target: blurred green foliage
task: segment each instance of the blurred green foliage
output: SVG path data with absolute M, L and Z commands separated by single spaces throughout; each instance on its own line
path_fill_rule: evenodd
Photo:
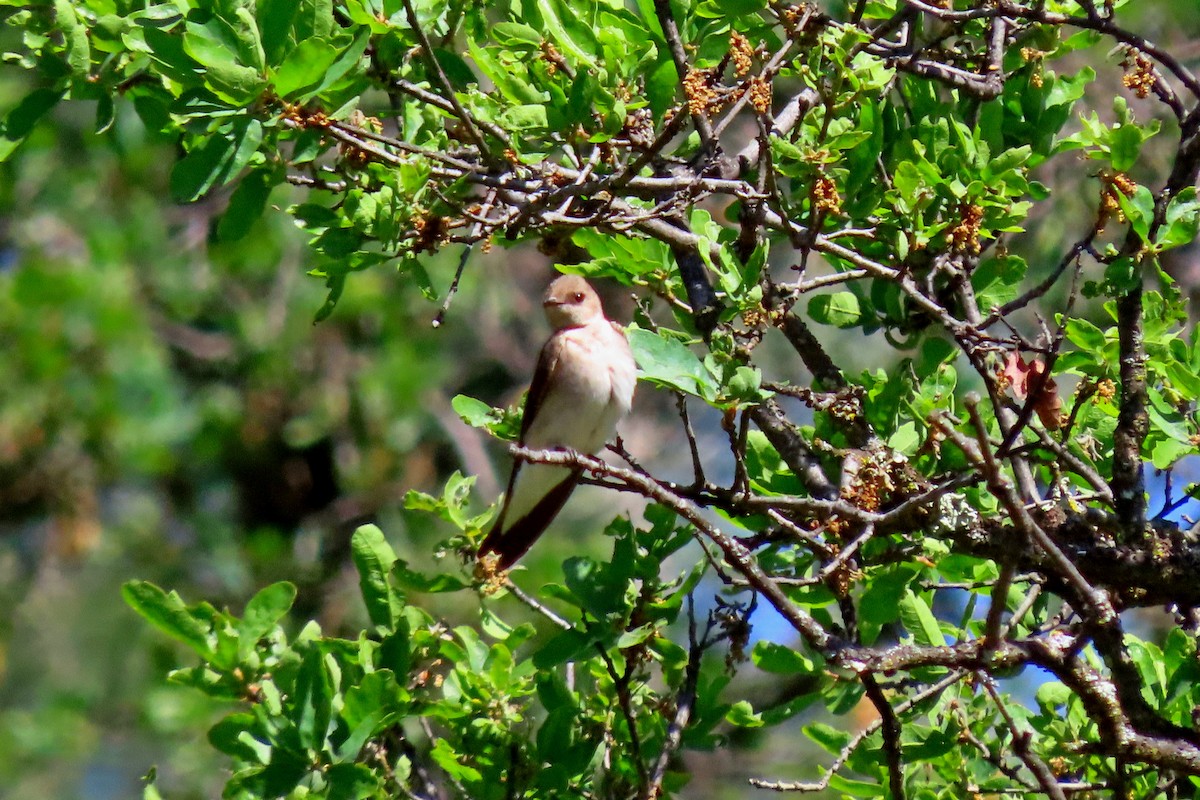
M 455 324 L 433 331 L 427 301 L 385 269 L 365 275 L 346 292 L 334 318 L 313 326 L 325 289 L 306 276 L 303 237 L 281 216 L 262 217 L 239 242 L 218 243 L 212 218 L 229 194 L 187 208 L 165 203 L 175 148 L 139 125 L 127 103 L 115 109 L 121 120 L 104 136 L 91 132 L 93 107 L 62 105 L 0 169 L 0 508 L 0 768 L 5 798 L 127 797 L 140 791 L 134 779 L 154 763 L 179 797 L 209 797 L 219 790 L 221 762 L 198 734 L 217 718 L 214 704 L 162 680 L 175 652 L 133 621 L 117 590 L 133 574 L 239 608 L 259 585 L 285 577 L 302 585 L 301 607 L 316 614 L 340 571 L 354 520 L 378 514 L 395 534 L 409 529 L 398 502 L 409 487 L 433 487 L 454 461 L 453 444 L 431 399 L 475 375 L 490 374 L 493 398 L 517 380 L 468 343 L 471 331 Z M 0 106 L 10 106 L 28 89 L 27 74 L 0 71 Z M 451 311 L 451 320 L 474 313 L 489 301 L 470 290 Z M 287 205 L 289 192 L 281 188 L 269 202 Z M 445 348 L 478 357 L 445 358 Z

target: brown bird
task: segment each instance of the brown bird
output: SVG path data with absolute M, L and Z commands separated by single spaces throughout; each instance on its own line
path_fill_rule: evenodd
M 543 308 L 554 333 L 543 346 L 525 404 L 519 444 L 534 449 L 568 448 L 591 455 L 601 450 L 631 406 L 636 379 L 636 366 L 625 334 L 605 316 L 599 297 L 588 283 L 580 276 L 564 275 L 551 282 L 543 298 Z M 500 515 L 480 546 L 479 557 L 495 552 L 497 569 L 507 569 L 525 554 L 562 508 L 580 478 L 580 469 L 519 462 L 514 463 Z

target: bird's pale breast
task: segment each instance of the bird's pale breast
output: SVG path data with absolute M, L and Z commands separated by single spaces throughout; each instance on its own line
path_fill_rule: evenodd
M 535 447 L 566 446 L 584 452 L 593 453 L 599 451 L 614 431 L 617 421 L 629 411 L 636 379 L 634 363 L 625 337 L 605 319 L 596 323 L 559 332 L 561 352 L 556 365 L 553 386 L 546 396 L 526 437 L 526 444 Z

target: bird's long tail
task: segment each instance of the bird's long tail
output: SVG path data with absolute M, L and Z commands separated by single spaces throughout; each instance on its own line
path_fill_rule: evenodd
M 491 553 L 498 554 L 497 569 L 507 569 L 523 556 L 543 533 L 562 508 L 580 479 L 583 470 L 570 470 L 542 465 L 526 465 L 513 475 L 500 516 L 485 538 L 479 549 L 479 558 Z

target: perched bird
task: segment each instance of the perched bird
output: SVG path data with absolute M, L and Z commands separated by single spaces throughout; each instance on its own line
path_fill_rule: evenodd
M 625 334 L 605 316 L 599 297 L 582 277 L 565 274 L 552 282 L 543 296 L 543 308 L 554 333 L 543 346 L 525 404 L 519 444 L 534 449 L 569 448 L 591 455 L 599 451 L 613 434 L 618 421 L 629 411 L 635 388 L 636 366 Z M 525 554 L 562 508 L 580 478 L 581 469 L 519 462 L 515 462 L 499 517 L 480 546 L 479 558 L 495 552 L 497 569 L 507 569 Z

